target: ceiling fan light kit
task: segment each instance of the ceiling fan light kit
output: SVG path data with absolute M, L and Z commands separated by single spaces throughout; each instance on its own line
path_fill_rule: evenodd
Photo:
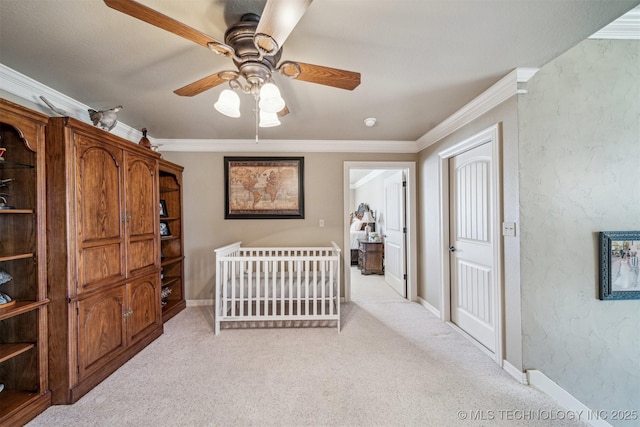
M 233 118 L 239 118 L 241 114 L 239 109 L 240 105 L 240 101 L 239 97 L 237 93 L 230 89 L 226 89 L 221 92 L 218 101 L 214 105 L 214 107 L 217 111 L 226 116 Z
M 284 61 L 278 66 L 282 53 L 282 46 L 313 0 L 267 0 L 261 16 L 251 13 L 244 14 L 237 23 L 230 26 L 225 32 L 224 43 L 133 0 L 103 0 L 108 7 L 172 33 L 205 47 L 215 53 L 232 59 L 238 71 L 230 70 L 221 71 L 205 77 L 174 91 L 179 96 L 194 96 L 228 81 L 231 88 L 223 90 L 214 106 L 216 110 L 230 117 L 240 117 L 239 98 L 234 89 L 252 95 L 257 105 L 256 118 L 260 117 L 260 127 L 276 126 L 280 124 L 277 112 L 281 117 L 289 111 L 278 89 L 272 81 L 273 72 L 277 72 L 291 79 L 304 81 L 353 91 L 360 83 L 360 73 L 316 65 L 290 61 Z M 263 126 L 261 117 L 270 117 L 269 121 L 265 118 Z M 247 84 L 241 84 L 240 77 L 245 80 Z

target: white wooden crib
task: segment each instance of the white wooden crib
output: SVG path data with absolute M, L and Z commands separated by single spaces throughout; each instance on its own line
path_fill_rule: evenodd
M 221 322 L 278 322 L 283 323 L 287 321 L 335 321 L 339 333 L 340 330 L 340 258 L 341 250 L 334 241 L 331 247 L 241 247 L 241 241 L 215 250 L 216 264 L 215 315 L 215 335 L 219 334 Z M 297 325 L 301 322 L 287 322 Z

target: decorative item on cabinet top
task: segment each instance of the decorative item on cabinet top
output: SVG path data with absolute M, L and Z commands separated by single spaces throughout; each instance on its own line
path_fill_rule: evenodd
M 139 141 L 139 145 L 143 146 L 143 147 L 151 149 L 152 147 L 150 140 L 147 137 L 147 130 L 146 128 L 142 128 L 142 133 L 143 135 Z
M 116 126 L 117 122 L 117 113 L 124 108 L 122 106 L 118 106 L 113 108 L 105 110 L 100 111 L 96 111 L 92 109 L 88 109 L 89 115 L 92 122 L 95 126 L 108 131 L 112 130 Z

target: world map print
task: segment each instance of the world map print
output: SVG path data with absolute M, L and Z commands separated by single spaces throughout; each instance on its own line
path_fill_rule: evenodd
M 300 209 L 299 186 L 298 176 L 299 172 L 299 163 L 295 161 L 280 161 L 276 162 L 270 161 L 259 162 L 253 161 L 233 161 L 228 164 L 228 205 L 230 213 L 245 214 L 268 213 L 286 215 L 298 214 Z

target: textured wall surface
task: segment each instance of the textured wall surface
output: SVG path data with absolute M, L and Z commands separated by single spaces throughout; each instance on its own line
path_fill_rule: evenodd
M 608 230 L 640 230 L 640 41 L 587 40 L 543 67 L 527 85 L 529 93 L 519 98 L 520 169 L 523 347 L 525 369 L 538 369 L 590 408 L 596 410 L 640 409 L 640 300 L 600 301 L 597 297 L 598 277 L 597 232 Z M 638 420 L 628 424 L 608 420 L 614 425 L 638 425 Z

